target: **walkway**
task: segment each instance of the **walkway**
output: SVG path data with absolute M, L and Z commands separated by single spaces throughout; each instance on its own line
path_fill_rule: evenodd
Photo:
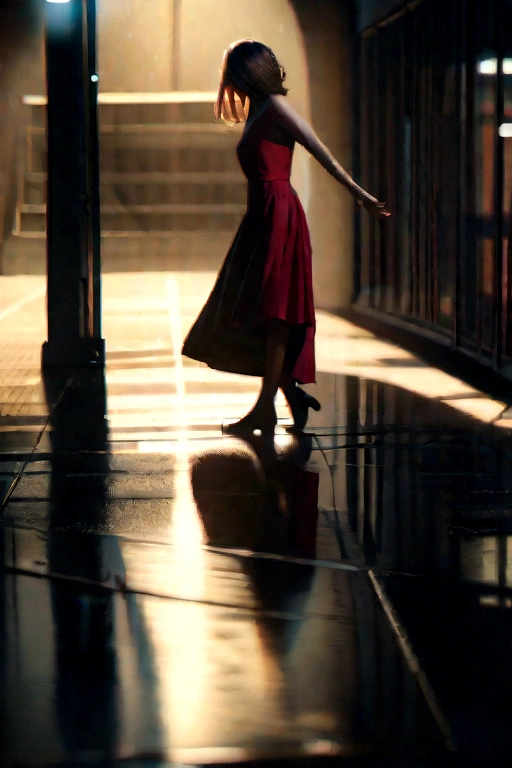
M 280 400 L 276 459 L 267 455 L 260 445 L 222 436 L 220 425 L 244 414 L 257 392 L 257 381 L 215 372 L 180 357 L 181 339 L 207 296 L 212 273 L 107 274 L 104 281 L 104 327 L 108 360 L 106 372 L 69 373 L 40 378 L 39 357 L 44 330 L 44 286 L 40 277 L 0 278 L 0 492 L 3 509 L 0 542 L 6 563 L 0 577 L 0 727 L 2 766 L 150 765 L 228 763 L 265 759 L 372 766 L 503 765 L 512 745 L 510 722 L 512 572 L 510 568 L 512 416 L 503 404 L 426 365 L 409 354 L 327 313 L 319 312 L 317 395 L 324 405 L 299 439 L 286 435 L 287 412 Z

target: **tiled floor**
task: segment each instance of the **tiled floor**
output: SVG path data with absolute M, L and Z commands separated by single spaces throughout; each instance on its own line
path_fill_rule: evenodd
M 104 333 L 107 343 L 107 372 L 39 374 L 40 345 L 44 337 L 44 286 L 40 278 L 0 278 L 0 493 L 2 500 L 0 539 L 5 565 L 0 575 L 0 737 L 2 766 L 112 765 L 124 759 L 129 765 L 202 764 L 262 759 L 319 761 L 321 754 L 342 765 L 505 765 L 511 749 L 510 721 L 512 572 L 511 563 L 512 421 L 508 407 L 328 313 L 318 313 L 318 383 L 311 390 L 324 403 L 302 436 L 291 438 L 283 429 L 290 420 L 280 399 L 275 457 L 259 445 L 221 436 L 221 424 L 238 418 L 252 405 L 259 382 L 214 371 L 180 357 L 182 338 L 207 296 L 213 273 L 106 274 L 104 281 Z

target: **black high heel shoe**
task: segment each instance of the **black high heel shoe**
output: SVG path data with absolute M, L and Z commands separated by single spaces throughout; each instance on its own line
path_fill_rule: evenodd
M 249 436 L 253 436 L 255 431 L 260 430 L 262 437 L 273 436 L 277 422 L 277 416 L 275 410 L 274 411 L 272 420 L 262 419 L 258 413 L 254 411 L 249 412 L 247 415 L 238 421 L 227 425 L 222 425 L 222 433 L 229 435 L 242 437 Z
M 320 411 L 321 405 L 317 399 L 307 393 L 298 386 L 295 386 L 283 391 L 293 416 L 294 420 L 294 424 L 286 429 L 287 433 L 298 432 L 302 432 L 307 423 L 309 407 L 316 411 Z

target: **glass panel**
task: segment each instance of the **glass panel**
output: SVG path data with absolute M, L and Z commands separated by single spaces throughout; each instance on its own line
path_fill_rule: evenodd
M 400 162 L 403 151 L 403 84 L 402 80 L 403 74 L 402 43 L 400 34 L 390 25 L 386 38 L 386 129 L 387 145 L 383 192 L 384 199 L 395 214 L 391 219 L 384 223 L 383 229 L 386 240 L 386 311 L 395 312 L 400 311 L 400 235 L 398 210 L 401 202 L 400 175 Z
M 456 274 L 459 244 L 458 232 L 459 208 L 461 192 L 460 175 L 460 148 L 461 134 L 460 105 L 460 60 L 458 51 L 461 20 L 456 2 L 442 5 L 439 9 L 439 23 L 437 32 L 436 51 L 433 64 L 433 82 L 435 105 L 433 117 L 433 150 L 432 165 L 433 169 L 432 210 L 432 259 L 435 284 L 432 297 L 433 305 L 433 321 L 441 328 L 452 331 L 456 294 Z
M 383 224 L 361 217 L 364 230 L 361 302 L 388 312 L 395 312 L 448 333 L 457 333 L 457 342 L 490 359 L 497 351 L 496 329 L 500 311 L 503 328 L 505 353 L 512 356 L 512 331 L 509 308 L 512 294 L 512 245 L 508 238 L 512 190 L 512 116 L 512 49 L 505 51 L 503 68 L 505 77 L 505 115 L 502 128 L 504 148 L 504 242 L 498 266 L 503 267 L 503 293 L 496 292 L 496 175 L 498 107 L 498 69 L 495 9 L 500 8 L 500 25 L 512 5 L 510 1 L 467 4 L 460 0 L 434 0 L 403 16 L 364 41 L 362 79 L 364 110 L 362 154 L 365 186 L 392 202 L 396 219 Z
M 442 91 L 440 95 L 440 113 L 437 154 L 435 161 L 437 183 L 434 189 L 434 212 L 435 229 L 433 241 L 436 252 L 438 289 L 436 297 L 436 319 L 438 324 L 447 329 L 451 329 L 455 292 L 453 262 L 456 258 L 458 246 L 457 229 L 459 191 L 459 156 L 455 149 L 458 145 L 460 131 L 456 82 L 457 74 L 455 66 L 447 62 L 442 73 Z
M 510 312 L 512 308 L 511 298 L 512 282 L 511 270 L 512 266 L 512 229 L 511 225 L 512 207 L 512 135 L 504 139 L 504 166 L 503 189 L 503 219 L 504 227 L 503 250 L 503 285 L 502 289 L 503 307 L 502 323 L 503 335 L 503 349 L 505 357 L 512 358 L 512 332 Z M 506 77 L 505 82 L 505 118 L 510 120 L 512 126 L 512 77 Z
M 466 228 L 464 246 L 464 258 L 461 263 L 461 282 L 460 335 L 462 345 L 490 358 L 493 347 L 494 327 L 496 307 L 495 294 L 495 256 L 494 252 L 495 220 L 494 200 L 495 188 L 495 136 L 497 97 L 497 66 L 494 23 L 494 2 L 489 2 L 484 9 L 482 3 L 467 6 L 466 58 L 467 98 L 467 161 L 468 187 L 466 205 Z
M 512 362 L 512 320 L 511 316 L 512 306 L 511 298 L 512 290 L 512 158 L 512 43 L 508 31 L 512 22 L 512 0 L 507 1 L 503 10 L 503 29 L 506 30 L 503 65 L 504 83 L 503 118 L 500 122 L 499 133 L 503 142 L 503 188 L 502 193 L 503 229 L 503 242 L 502 257 L 503 261 L 502 308 L 502 348 L 504 359 L 502 364 L 509 366 Z
M 371 170 L 370 185 L 368 189 L 374 195 L 380 198 L 380 192 L 382 188 L 383 160 L 386 141 L 382 134 L 382 109 L 385 98 L 381 91 L 385 81 L 381 71 L 381 34 L 376 39 L 372 50 L 371 69 L 371 75 L 373 90 L 371 96 L 373 128 L 372 135 L 373 142 L 372 151 L 373 164 Z M 383 244 L 381 236 L 381 229 L 378 221 L 372 217 L 370 223 L 373 275 L 371 271 L 373 290 L 373 301 L 372 306 L 381 309 Z
M 481 344 L 482 352 L 491 352 L 493 339 L 494 264 L 494 231 L 495 221 L 494 192 L 494 179 L 495 171 L 494 164 L 495 144 L 494 140 L 496 116 L 497 68 L 492 71 L 485 69 L 490 59 L 480 59 L 477 63 L 476 96 L 476 109 L 475 120 L 476 128 L 475 145 L 477 171 L 476 176 L 476 224 L 477 260 L 479 275 L 477 288 L 480 305 L 481 328 L 480 332 L 481 336 L 477 341 L 477 345 Z
M 362 39 L 361 54 L 361 131 L 360 139 L 361 153 L 361 176 L 363 188 L 370 189 L 371 181 L 370 173 L 372 145 L 372 128 L 373 122 L 371 90 L 371 81 L 369 75 L 371 68 L 371 52 L 376 38 Z M 358 298 L 359 303 L 365 306 L 372 306 L 370 294 L 373 288 L 370 277 L 370 263 L 373 259 L 373 253 L 371 249 L 371 233 L 369 217 L 362 214 L 359 218 L 361 243 L 360 272 L 359 278 L 360 290 Z
M 397 150 L 397 205 L 396 209 L 399 270 L 398 280 L 400 293 L 398 311 L 409 316 L 412 312 L 412 263 L 411 259 L 413 246 L 412 213 L 412 119 L 411 109 L 414 85 L 411 58 L 414 54 L 412 20 L 408 14 L 401 24 L 401 32 L 399 37 L 401 46 L 400 67 L 398 83 L 400 96 L 399 118 L 401 125 L 399 150 Z
M 399 219 L 401 269 L 400 274 L 400 292 L 401 296 L 400 309 L 405 314 L 410 314 L 412 293 L 411 288 L 410 258 L 411 244 L 411 195 L 412 191 L 411 178 L 411 115 L 406 113 L 403 117 L 403 133 L 402 156 L 403 169 L 401 189 L 401 207 Z

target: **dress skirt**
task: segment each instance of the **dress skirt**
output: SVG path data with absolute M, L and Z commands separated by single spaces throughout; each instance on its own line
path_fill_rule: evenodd
M 314 349 L 315 319 L 312 284 L 312 267 L 310 238 L 304 210 L 287 177 L 274 173 L 274 177 L 249 181 L 247 211 L 231 244 L 210 296 L 184 341 L 183 354 L 218 370 L 263 377 L 265 364 L 266 321 L 272 318 L 281 319 L 289 325 L 289 339 L 286 364 L 294 379 L 302 384 L 315 383 L 315 362 Z

